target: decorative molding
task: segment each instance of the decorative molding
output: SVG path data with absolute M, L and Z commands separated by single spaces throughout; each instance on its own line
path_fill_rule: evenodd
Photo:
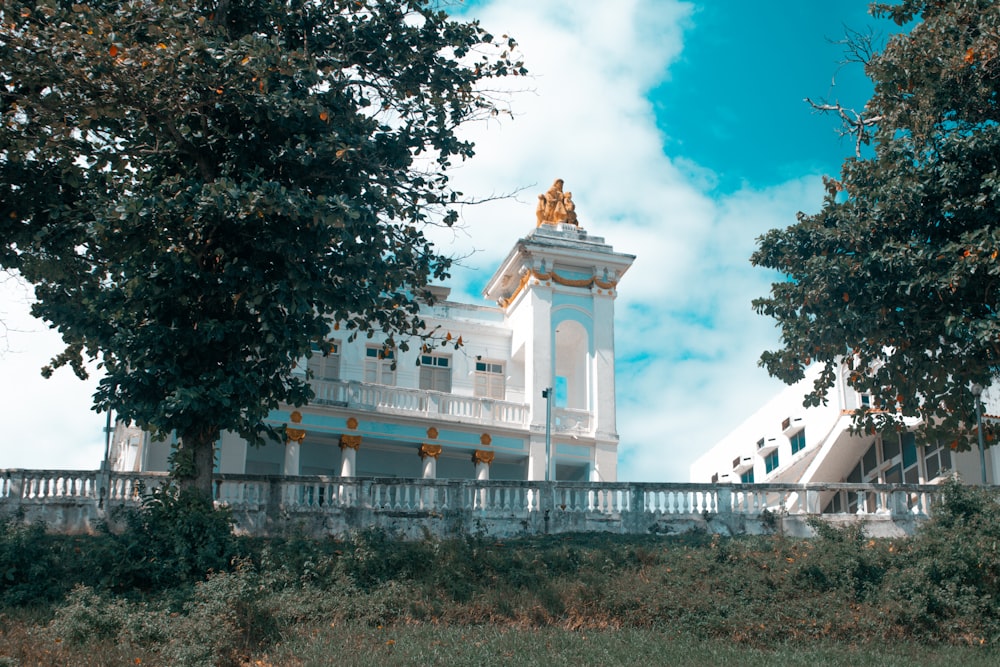
M 427 434 L 428 438 L 433 439 L 437 439 L 439 435 L 439 430 L 435 427 L 432 426 L 427 429 Z
M 597 287 L 610 290 L 616 287 L 617 281 L 609 279 L 605 280 L 596 276 L 582 279 L 573 279 L 562 277 L 553 270 L 546 273 L 531 269 L 531 275 L 538 280 L 545 281 L 550 281 L 564 286 L 590 288 L 596 285 Z
M 440 455 L 443 449 L 441 445 L 423 443 L 418 448 L 418 453 L 421 459 L 430 457 L 436 460 Z
M 303 442 L 307 432 L 303 429 L 290 427 L 286 425 L 285 430 L 286 444 L 292 442 L 299 443 Z M 290 419 L 295 425 L 300 425 L 302 420 L 302 415 L 297 409 L 290 414 Z
M 485 446 L 491 445 L 492 440 L 491 436 L 487 433 L 483 433 L 480 437 L 480 443 Z
M 359 423 L 357 419 L 352 416 L 347 419 L 346 424 L 347 428 L 353 430 L 357 429 Z
M 513 302 L 524 288 L 527 284 L 531 276 L 531 272 L 525 272 L 522 276 L 519 284 L 509 298 L 501 298 L 498 302 L 501 307 L 505 308 Z
M 534 284 L 538 285 L 542 282 L 549 284 L 554 282 L 560 285 L 571 287 L 592 288 L 596 286 L 601 289 L 608 290 L 609 294 L 617 285 L 617 281 L 610 278 L 606 280 L 595 275 L 589 278 L 577 279 L 564 278 L 553 271 L 546 272 L 530 269 L 522 277 L 520 282 L 509 297 L 499 299 L 498 303 L 501 307 L 505 308 L 515 301 L 517 297 L 531 279 L 534 278 Z
M 356 451 L 359 449 L 363 437 L 359 435 L 352 435 L 342 434 L 339 441 L 339 445 L 342 450 L 348 448 L 352 449 Z
M 472 462 L 475 464 L 481 464 L 491 465 L 495 457 L 495 452 L 487 450 L 474 450 L 472 456 Z

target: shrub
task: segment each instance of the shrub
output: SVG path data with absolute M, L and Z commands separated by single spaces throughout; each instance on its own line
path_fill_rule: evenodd
M 124 522 L 125 530 L 114 536 L 107 573 L 109 587 L 115 590 L 136 589 L 142 591 L 157 590 L 203 580 L 208 573 L 229 570 L 233 558 L 237 555 L 237 543 L 232 534 L 232 516 L 228 508 L 216 509 L 210 499 L 194 490 L 184 490 L 168 485 L 145 496 L 141 508 L 124 508 L 118 511 L 118 518 Z
M 55 583 L 47 579 L 50 569 L 49 564 L 50 560 L 46 538 L 44 525 L 40 523 L 25 525 L 19 516 L 11 516 L 0 522 L 0 597 L 4 604 L 19 605 L 28 601 L 49 599 L 51 595 L 48 589 Z
M 242 560 L 233 572 L 212 574 L 207 580 L 196 584 L 193 598 L 185 606 L 183 613 L 176 616 L 172 625 L 170 639 L 161 652 L 169 665 L 194 666 L 209 665 L 222 667 L 247 664 L 252 653 L 269 645 L 279 636 L 278 624 L 268 599 L 273 583 L 247 562 Z
M 102 538 L 87 536 L 47 535 L 45 523 L 26 524 L 19 514 L 0 519 L 0 604 L 14 606 L 42 604 L 59 600 L 76 584 L 95 584 L 99 579 L 105 542 Z
M 866 536 L 864 522 L 858 522 L 839 527 L 833 526 L 818 518 L 810 518 L 809 523 L 816 533 L 812 557 L 800 566 L 795 575 L 798 581 L 820 592 L 835 590 L 845 591 L 857 601 L 873 600 L 879 596 L 883 582 L 893 562 L 888 549 L 889 545 L 883 541 L 871 539 Z
M 963 486 L 955 480 L 943 485 L 940 503 L 935 507 L 933 516 L 911 540 L 904 554 L 905 566 L 891 582 L 889 588 L 890 600 L 901 622 L 920 632 L 943 639 L 958 639 L 972 642 L 995 641 L 1000 637 L 1000 509 L 993 495 L 979 487 Z

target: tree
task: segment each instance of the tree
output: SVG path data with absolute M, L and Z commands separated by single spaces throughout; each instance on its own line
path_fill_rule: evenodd
M 822 209 L 814 215 L 799 214 L 797 224 L 765 234 L 751 260 L 756 265 L 780 271 L 786 278 L 772 285 L 770 296 L 753 301 L 756 311 L 774 318 L 781 332 L 782 348 L 762 354 L 761 361 L 770 374 L 790 383 L 802 378 L 805 366 L 817 361 L 825 368 L 805 402 L 809 406 L 825 401 L 840 359 L 847 365 L 849 386 L 872 397 L 887 410 L 858 413 L 857 426 L 866 429 L 896 428 L 901 415 L 922 417 L 927 435 L 960 434 L 960 446 L 967 446 L 974 401 L 970 385 L 988 386 L 1000 367 L 1000 64 L 1000 5 L 991 0 L 904 0 L 898 4 L 873 4 L 873 14 L 903 26 L 917 19 L 910 32 L 891 36 L 884 49 L 867 57 L 866 72 L 876 85 L 873 96 L 859 115 L 843 114 L 860 143 L 871 144 L 874 155 L 846 160 L 839 180 L 828 179 Z
M 180 438 L 173 465 L 182 485 L 210 491 L 214 445 L 222 430 L 235 430 L 253 443 L 277 434 L 262 421 L 281 402 L 300 406 L 312 396 L 308 384 L 291 373 L 296 362 L 335 328 L 360 334 L 425 335 L 417 313 L 429 280 L 446 276 L 450 261 L 430 245 L 422 226 L 454 223 L 459 194 L 450 188 L 446 172 L 453 160 L 471 158 L 474 146 L 455 135 L 462 123 L 500 111 L 483 86 L 489 78 L 525 73 L 512 56 L 513 39 L 493 37 L 474 22 L 456 22 L 424 0 L 100 0 L 79 4 L 64 0 L 11 0 L 0 11 L 0 267 L 15 269 L 36 287 L 33 313 L 59 329 L 67 347 L 44 372 L 66 364 L 85 376 L 85 359 L 97 360 L 106 372 L 95 395 L 94 410 L 112 410 L 161 436 L 174 431 Z

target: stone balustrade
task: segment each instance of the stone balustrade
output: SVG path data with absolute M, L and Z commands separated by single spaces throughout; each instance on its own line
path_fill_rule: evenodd
M 311 384 L 315 395 L 312 403 L 318 405 L 331 405 L 366 411 L 417 416 L 438 420 L 479 423 L 486 426 L 495 425 L 526 427 L 528 418 L 528 405 L 492 399 L 386 385 L 370 384 L 354 381 L 324 380 L 312 380 Z
M 807 520 L 819 516 L 831 523 L 846 523 L 863 520 L 872 536 L 910 535 L 918 523 L 930 515 L 941 488 L 933 485 L 826 484 L 736 484 L 567 482 L 263 476 L 219 474 L 215 478 L 215 502 L 232 508 L 239 533 L 276 536 L 292 531 L 317 536 L 343 535 L 357 529 L 377 526 L 413 539 L 428 535 L 485 534 L 498 537 L 595 531 L 629 534 L 666 534 L 700 530 L 728 535 L 778 532 L 799 537 L 813 534 Z M 70 471 L 0 470 L 0 516 L 20 516 L 27 521 L 44 521 L 53 532 L 91 532 L 101 521 L 114 520 L 114 508 L 138 504 L 144 494 L 166 482 L 165 474 Z M 830 507 L 850 508 L 844 512 L 823 512 Z

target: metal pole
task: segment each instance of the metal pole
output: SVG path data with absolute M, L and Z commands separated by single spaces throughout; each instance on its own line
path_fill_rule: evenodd
M 981 477 L 983 486 L 987 486 L 987 479 L 984 440 L 980 402 L 980 396 L 982 392 L 982 386 L 975 384 L 970 388 L 975 400 L 975 408 L 978 440 L 981 468 Z
M 111 424 L 111 408 L 109 407 L 107 412 L 106 423 L 104 430 L 105 432 L 105 445 L 104 456 L 101 467 L 101 470 L 106 472 L 109 467 L 109 462 L 111 438 L 112 431 Z
M 551 481 L 551 410 L 553 394 L 553 387 L 548 387 L 542 391 L 542 395 L 546 400 L 546 423 L 545 446 L 545 481 Z

